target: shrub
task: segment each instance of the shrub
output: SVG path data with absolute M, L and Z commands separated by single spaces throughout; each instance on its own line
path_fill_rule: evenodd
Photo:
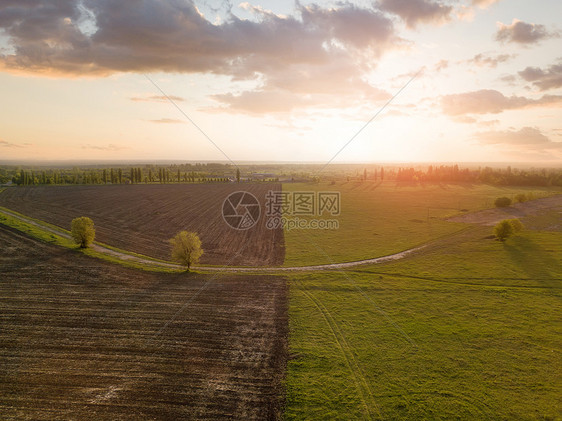
M 509 220 L 504 220 L 500 222 L 494 227 L 494 234 L 500 241 L 504 241 L 510 236 L 513 234 L 513 228 Z
M 507 197 L 499 197 L 501 198 L 497 198 L 494 203 L 496 207 L 507 207 L 511 205 L 511 199 Z
M 515 201 L 519 202 L 517 203 L 522 203 L 528 200 L 525 194 L 520 193 L 515 196 Z
M 518 233 L 523 230 L 524 226 L 519 219 L 510 219 L 509 222 L 513 230 L 513 233 Z
M 71 233 L 72 237 L 77 244 L 82 248 L 87 248 L 93 241 L 95 237 L 95 231 L 93 222 L 90 218 L 86 217 L 80 217 L 72 220 L 71 225 Z

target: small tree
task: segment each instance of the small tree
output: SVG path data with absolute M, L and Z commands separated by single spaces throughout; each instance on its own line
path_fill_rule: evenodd
M 71 234 L 75 242 L 82 248 L 86 248 L 93 242 L 95 235 L 94 223 L 90 218 L 86 217 L 80 217 L 72 220 L 71 225 Z
M 515 234 L 518 233 L 523 230 L 524 226 L 519 219 L 510 219 L 509 222 L 513 230 L 514 235 Z
M 499 197 L 501 198 L 497 198 L 494 203 L 496 207 L 507 207 L 511 205 L 511 199 L 507 197 Z
M 508 220 L 504 220 L 500 222 L 494 227 L 494 234 L 499 240 L 503 242 L 504 241 L 513 234 L 513 227 L 510 221 Z
M 169 240 L 172 247 L 171 254 L 172 260 L 181 264 L 187 267 L 187 271 L 189 271 L 192 264 L 196 264 L 203 253 L 203 250 L 201 246 L 201 241 L 196 233 L 184 231 L 181 231 L 173 238 Z

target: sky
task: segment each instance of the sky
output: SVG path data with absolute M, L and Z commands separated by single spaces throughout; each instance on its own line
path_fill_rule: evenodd
M 0 160 L 154 160 L 227 161 L 412 162 L 525 162 L 562 163 L 562 4 L 561 0 L 396 0 L 319 2 L 274 0 L 239 2 L 204 0 L 1 0 L 0 5 Z

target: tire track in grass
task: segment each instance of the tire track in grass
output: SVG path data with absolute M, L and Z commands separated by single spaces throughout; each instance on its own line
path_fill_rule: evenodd
M 335 320 L 332 316 L 329 311 L 312 293 L 308 292 L 300 282 L 294 282 L 301 287 L 301 291 L 315 306 L 322 315 L 329 327 L 341 352 L 345 358 L 347 366 L 352 374 L 358 391 L 359 391 L 361 399 L 366 411 L 366 415 L 368 419 L 374 419 L 372 412 L 372 406 L 376 409 L 379 417 L 383 418 L 380 409 L 376 403 L 373 393 L 360 365 L 354 356 L 352 350 Z

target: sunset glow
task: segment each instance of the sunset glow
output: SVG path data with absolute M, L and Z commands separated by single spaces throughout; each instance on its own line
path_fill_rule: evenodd
M 559 162 L 562 158 L 562 28 L 559 23 L 562 3 L 556 0 L 533 2 L 522 0 L 429 0 L 326 2 L 259 1 L 234 4 L 231 9 L 222 1 L 122 1 L 73 1 L 28 3 L 10 0 L 0 3 L 0 83 L 2 94 L 0 120 L 0 160 L 122 160 L 224 160 L 228 159 L 184 116 L 188 116 L 233 161 L 328 161 L 411 79 L 411 83 L 338 156 L 336 161 L 355 162 L 414 161 Z

